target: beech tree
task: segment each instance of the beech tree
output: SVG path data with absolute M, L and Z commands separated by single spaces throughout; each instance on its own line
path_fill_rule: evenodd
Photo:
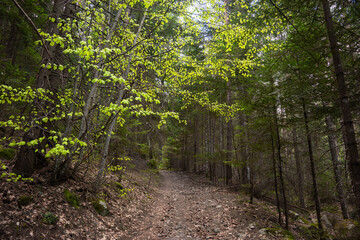
M 0 125 L 4 130 L 0 144 L 17 149 L 15 168 L 20 174 L 30 176 L 38 163 L 49 164 L 52 173 L 51 180 L 54 184 L 76 175 L 89 165 L 95 174 L 93 181 L 95 190 L 100 189 L 108 168 L 134 155 L 148 162 L 159 160 L 161 165 L 188 171 L 206 173 L 214 184 L 234 185 L 248 192 L 250 203 L 257 197 L 266 199 L 277 205 L 278 221 L 285 228 L 289 228 L 290 209 L 305 211 L 308 206 L 315 205 L 319 231 L 322 232 L 321 212 L 329 203 L 338 204 L 345 219 L 353 216 L 352 210 L 360 207 L 360 174 L 356 130 L 359 123 L 357 101 L 360 91 L 356 79 L 359 74 L 359 43 L 357 39 L 360 25 L 356 13 L 358 2 L 264 0 L 260 1 L 232 0 L 166 1 L 162 0 L 100 1 L 58 1 L 46 2 L 53 9 L 47 13 L 44 6 L 38 9 L 13 0 L 9 8 L 16 17 L 28 20 L 27 31 L 32 30 L 31 38 L 37 41 L 38 46 L 15 40 L 38 52 L 32 58 L 39 59 L 38 72 L 22 69 L 26 65 L 18 60 L 18 53 L 9 36 L 20 34 L 23 24 L 16 25 L 8 21 L 0 27 L 7 31 L 0 43 L 7 50 L 0 57 L 6 60 L 6 74 L 1 76 L 0 103 L 6 114 L 0 118 Z M 27 83 L 21 84 L 8 71 L 13 68 L 21 68 L 22 80 L 26 74 L 32 75 Z M 39 26 L 44 14 L 48 20 L 46 26 Z M 28 11 L 39 13 L 39 19 Z

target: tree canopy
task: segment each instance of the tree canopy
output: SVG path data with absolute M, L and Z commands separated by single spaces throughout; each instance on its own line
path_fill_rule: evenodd
M 360 57 L 359 27 L 360 3 L 356 1 L 223 0 L 166 0 L 48 1 L 27 1 L 5 0 L 0 5 L 1 32 L 0 43 L 0 104 L 2 112 L 0 119 L 0 145 L 17 150 L 13 170 L 1 175 L 10 179 L 10 172 L 26 180 L 38 169 L 47 165 L 52 171 L 50 181 L 53 185 L 75 176 L 90 166 L 95 171 L 93 187 L 98 190 L 108 169 L 125 159 L 141 158 L 145 161 L 183 170 L 208 173 L 213 183 L 240 184 L 247 188 L 251 197 L 267 196 L 276 198 L 280 224 L 288 227 L 288 203 L 304 208 L 313 201 L 316 205 L 319 227 L 321 232 L 321 203 L 329 199 L 340 202 L 343 218 L 349 218 L 349 212 L 360 215 L 360 161 L 357 148 L 359 123 L 358 112 Z M 281 217 L 282 211 L 286 216 L 284 224 Z

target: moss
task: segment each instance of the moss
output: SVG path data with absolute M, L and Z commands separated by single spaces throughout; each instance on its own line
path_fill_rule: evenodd
M 318 228 L 318 224 L 314 223 L 313 223 L 309 225 L 311 226 L 306 227 L 302 227 L 301 229 L 301 233 L 305 238 L 310 240 L 311 239 L 319 239 L 322 237 L 326 239 L 329 239 L 329 237 L 327 233 L 323 231 L 322 231 Z
M 58 219 L 58 218 L 54 213 L 50 212 L 45 212 L 43 215 L 43 222 L 46 224 L 51 224 L 53 225 L 57 223 Z
M 116 188 L 120 190 L 124 189 L 124 188 L 121 183 L 117 182 L 115 182 L 115 184 Z
M 65 198 L 70 205 L 74 207 L 79 208 L 80 204 L 79 198 L 76 194 L 71 192 L 67 189 L 66 190 L 65 188 L 64 193 Z
M 15 149 L 9 148 L 4 148 L 0 147 L 0 159 L 2 158 L 8 160 L 10 160 L 14 158 L 16 153 Z
M 322 207 L 322 211 L 324 212 L 335 213 L 339 213 L 339 207 L 335 205 L 326 205 Z
M 270 233 L 276 236 L 277 235 L 281 235 L 285 237 L 286 239 L 290 240 L 294 240 L 295 238 L 291 232 L 285 229 L 278 227 L 280 228 L 265 228 L 266 232 Z
M 102 216 L 107 216 L 109 213 L 109 211 L 106 204 L 105 200 L 101 199 L 97 199 L 92 201 L 92 205 L 96 211 L 96 212 Z
M 19 207 L 21 208 L 22 206 L 26 206 L 30 204 L 33 200 L 33 198 L 31 196 L 27 195 L 22 195 L 21 197 L 20 195 L 17 201 Z
M 349 219 L 343 219 L 335 224 L 334 228 L 335 230 L 335 234 L 337 238 L 337 239 L 341 240 L 360 239 L 360 227 L 359 223 L 353 220 Z
M 306 224 L 309 224 L 309 221 L 305 218 L 301 216 L 298 218 L 298 221 L 301 221 Z

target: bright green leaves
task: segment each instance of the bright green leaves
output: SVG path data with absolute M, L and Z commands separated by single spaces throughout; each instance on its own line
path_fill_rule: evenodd
M 20 104 L 24 103 L 28 104 L 28 108 L 35 117 L 28 116 L 14 115 L 10 116 L 7 120 L 0 121 L 0 126 L 4 127 L 11 128 L 19 133 L 28 131 L 33 128 L 40 128 L 47 131 L 49 124 L 54 124 L 62 120 L 72 116 L 81 116 L 82 114 L 78 112 L 74 112 L 66 113 L 63 108 L 72 103 L 75 104 L 72 98 L 72 94 L 69 90 L 62 93 L 55 94 L 49 90 L 45 90 L 41 88 L 33 89 L 29 87 L 22 89 L 17 89 L 4 85 L 0 85 L 0 101 L 4 104 L 10 106 L 14 104 Z M 23 140 L 15 138 L 11 139 L 4 138 L 0 140 L 0 142 L 6 144 L 11 147 L 19 147 L 27 145 L 29 147 L 34 148 L 36 152 L 39 151 L 45 154 L 49 144 L 44 144 L 46 141 L 65 146 L 73 145 L 77 142 L 81 146 L 86 146 L 86 143 L 83 142 L 76 139 L 68 138 L 65 140 L 61 140 L 61 133 L 54 131 L 50 136 L 33 139 L 27 142 Z M 58 146 L 47 155 L 49 157 L 59 154 L 64 154 L 70 150 L 68 150 Z M 40 102 L 44 104 L 42 108 L 38 110 L 37 106 Z M 56 96 L 57 102 L 55 105 L 54 96 Z
M 0 161 L 0 169 L 2 170 L 2 174 L 0 176 L 2 178 L 6 178 L 6 181 L 9 182 L 13 182 L 15 183 L 19 181 L 19 180 L 26 181 L 33 181 L 33 178 L 23 178 L 22 176 L 15 173 L 4 172 L 8 170 L 8 168 L 5 164 Z
M 7 85 L 0 85 L 0 104 L 12 104 L 16 102 L 20 102 L 31 103 L 36 98 L 38 98 L 44 101 L 53 102 L 53 100 L 48 96 L 50 92 L 41 88 L 35 89 L 28 87 L 24 89 L 17 89 Z M 17 116 L 17 118 L 19 118 L 23 119 L 25 117 L 21 116 Z
M 66 149 L 65 150 L 65 146 L 60 144 L 56 144 L 55 147 L 54 147 L 47 152 L 45 156 L 45 157 L 49 158 L 47 157 L 52 157 L 60 155 L 65 155 L 69 153 L 70 153 L 70 151 Z
M 116 171 L 124 171 L 125 169 L 125 167 L 118 165 L 109 165 L 107 169 L 109 171 L 115 172 Z
M 144 0 L 144 7 L 147 9 L 153 5 L 155 0 Z

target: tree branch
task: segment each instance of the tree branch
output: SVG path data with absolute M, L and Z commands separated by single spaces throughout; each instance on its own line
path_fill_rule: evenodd
M 40 33 L 36 27 L 36 25 L 34 23 L 24 10 L 18 3 L 16 0 L 12 0 L 18 9 L 22 12 L 25 17 L 37 34 L 42 42 L 43 45 L 50 59 L 51 56 L 49 51 L 41 35 L 40 34 Z

